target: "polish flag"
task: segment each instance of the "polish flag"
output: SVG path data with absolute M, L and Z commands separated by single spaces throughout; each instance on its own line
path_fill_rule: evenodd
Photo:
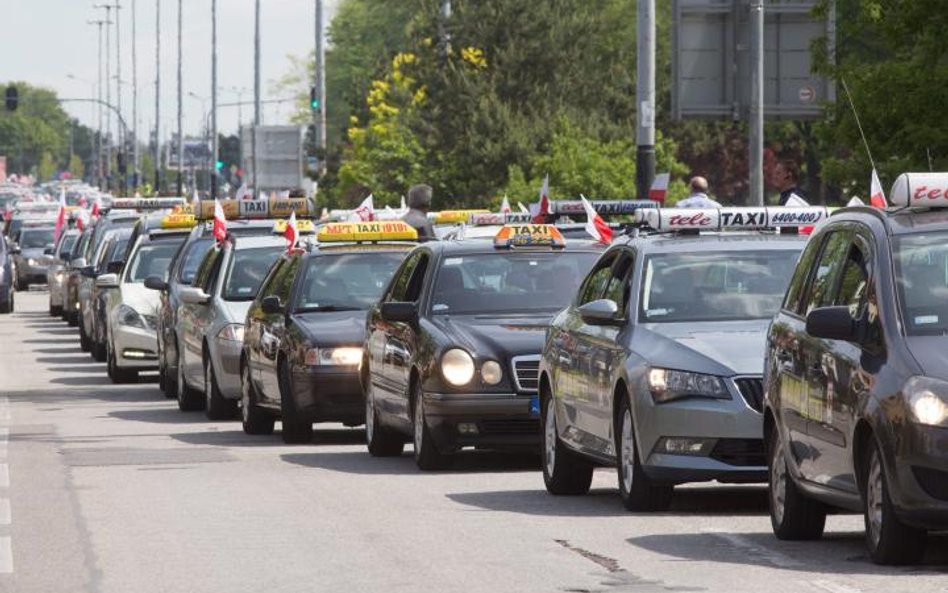
M 287 241 L 287 252 L 291 251 L 296 246 L 299 237 L 296 218 L 295 211 L 292 211 L 285 230 L 284 235 Z
M 76 221 L 76 228 L 81 232 L 85 231 L 86 225 L 86 218 L 88 215 L 87 211 L 81 210 L 77 212 Z
M 503 198 L 502 203 L 500 209 L 501 213 L 512 213 L 512 208 L 509 202 L 507 195 L 505 194 Z
M 875 169 L 873 167 L 871 178 L 870 205 L 874 207 L 884 209 L 888 205 L 882 187 Z
M 654 179 L 648 193 L 648 199 L 664 204 L 667 194 L 670 178 L 670 173 L 658 173 Z
M 79 207 L 83 208 L 87 208 L 88 206 L 88 201 L 85 195 L 81 196 L 77 204 Z
M 599 242 L 608 245 L 612 242 L 613 234 L 612 230 L 602 218 L 595 210 L 585 197 L 580 195 L 583 207 L 587 216 L 587 221 L 584 229 L 595 239 Z
M 213 225 L 213 236 L 219 245 L 223 243 L 226 238 L 227 232 L 226 216 L 220 202 L 215 198 Z
M 863 201 L 859 198 L 857 197 L 853 197 L 847 202 L 846 206 L 849 207 L 863 206 L 865 205 Z
M 253 198 L 253 197 L 248 188 L 246 182 L 245 182 L 237 189 L 234 200 L 248 200 Z
M 4 221 L 8 221 L 12 220 L 13 212 L 13 208 L 11 203 L 7 202 L 5 206 L 3 217 Z
M 62 189 L 59 197 L 59 208 L 55 225 L 54 236 L 54 242 L 58 242 L 59 237 L 66 226 L 66 200 L 65 189 Z
M 549 194 L 549 182 L 548 175 L 546 175 L 540 189 L 539 200 L 539 209 L 537 214 L 533 218 L 533 223 L 544 223 L 547 217 L 551 212 Z
M 371 193 L 350 215 L 350 221 L 361 222 L 371 221 L 375 220 L 374 198 Z
M 193 193 L 192 201 L 191 205 L 192 207 L 192 211 L 196 216 L 200 215 L 201 207 L 200 201 L 200 197 L 196 188 Z M 215 208 L 215 217 L 216 215 L 216 206 Z
M 94 219 L 98 219 L 101 215 L 101 196 L 96 196 L 92 206 L 91 213 L 91 217 Z
M 520 212 L 523 213 L 529 213 L 529 209 L 520 202 L 518 200 L 518 207 Z

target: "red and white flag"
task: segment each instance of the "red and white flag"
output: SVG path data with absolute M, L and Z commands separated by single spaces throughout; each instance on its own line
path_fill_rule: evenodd
M 12 218 L 14 211 L 11 203 L 7 202 L 5 206 L 3 217 L 4 221 L 9 221 L 13 219 Z
M 500 208 L 500 212 L 504 214 L 512 212 L 512 208 L 509 201 L 508 197 L 505 193 Z
M 102 211 L 101 203 L 101 197 L 97 195 L 93 203 L 91 211 L 91 215 L 92 219 L 98 219 L 101 215 L 101 209 Z
M 192 212 L 196 215 L 200 215 L 201 207 L 200 201 L 200 197 L 196 188 L 193 192 L 192 203 L 191 201 Z M 215 210 L 215 217 L 216 215 L 216 208 Z
M 585 197 L 580 195 L 583 207 L 587 216 L 587 221 L 584 229 L 595 239 L 599 242 L 607 245 L 612 242 L 613 234 L 612 230 L 597 212 Z
M 375 218 L 374 199 L 371 193 L 350 215 L 350 221 L 359 222 L 373 221 Z
M 666 172 L 657 174 L 654 178 L 648 193 L 648 199 L 664 204 L 667 194 L 671 174 Z
M 253 198 L 253 196 L 249 190 L 245 181 L 237 190 L 235 194 L 235 200 L 249 200 Z
M 86 217 L 89 215 L 87 211 L 83 210 L 79 210 L 76 215 L 76 227 L 81 233 L 85 230 L 87 223 Z
M 81 208 L 87 208 L 88 206 L 88 201 L 85 195 L 82 195 L 78 201 L 77 205 Z
M 523 203 L 518 201 L 518 208 L 521 213 L 529 213 L 529 209 L 525 206 L 524 207 Z
M 873 168 L 871 176 L 870 205 L 874 207 L 883 209 L 887 207 L 887 202 L 875 168 Z
M 295 211 L 292 211 L 284 232 L 284 235 L 287 241 L 287 252 L 291 251 L 297 244 L 299 237 L 296 218 Z
M 539 200 L 539 208 L 537 213 L 533 218 L 533 223 L 545 223 L 547 217 L 551 212 L 549 193 L 549 180 L 548 175 L 546 175 L 540 189 Z
M 59 198 L 59 206 L 54 233 L 54 242 L 58 242 L 59 237 L 66 226 L 66 194 L 65 189 L 62 189 Z
M 223 243 L 226 238 L 227 232 L 226 216 L 220 202 L 215 198 L 214 203 L 213 236 L 219 245 Z

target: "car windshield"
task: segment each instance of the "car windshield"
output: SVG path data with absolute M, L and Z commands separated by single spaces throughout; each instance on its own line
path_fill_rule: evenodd
M 431 297 L 431 314 L 480 314 L 553 312 L 566 306 L 583 278 L 600 254 L 593 252 L 523 252 L 497 251 L 493 253 L 445 257 L 439 270 Z
M 128 271 L 125 282 L 134 283 L 143 283 L 145 279 L 151 276 L 157 276 L 166 281 L 168 276 L 170 263 L 176 251 L 180 246 L 180 240 L 163 240 L 141 245 L 128 265 Z
M 765 250 L 716 252 L 655 254 L 647 257 L 641 297 L 640 322 L 703 322 L 770 318 L 778 311 L 798 255 L 798 250 Z
M 898 237 L 894 240 L 894 255 L 898 289 L 905 330 L 908 335 L 943 335 L 948 333 L 948 233 L 944 232 L 915 234 Z
M 71 252 L 73 246 L 78 238 L 78 234 L 73 233 L 65 235 L 60 246 L 59 253 L 64 254 Z
M 367 252 L 346 254 L 322 255 L 308 259 L 300 287 L 296 312 L 303 312 L 341 310 L 365 310 L 378 300 L 405 254 L 396 252 Z
M 47 245 L 53 243 L 54 232 L 54 228 L 43 228 L 31 229 L 27 228 L 22 230 L 19 242 L 20 249 L 30 249 L 43 248 Z
M 238 301 L 253 300 L 272 265 L 284 250 L 282 245 L 236 250 L 231 258 L 224 281 L 222 292 L 222 299 L 229 301 Z
M 188 246 L 184 255 L 184 259 L 178 273 L 178 280 L 183 284 L 191 284 L 194 278 L 202 260 L 214 243 L 213 238 L 202 238 L 194 241 Z

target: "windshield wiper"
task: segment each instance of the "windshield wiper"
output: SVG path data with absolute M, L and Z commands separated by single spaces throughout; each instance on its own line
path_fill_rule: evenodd
M 329 312 L 352 311 L 363 310 L 358 307 L 339 305 L 320 305 L 322 306 L 303 307 L 296 310 L 297 313 L 320 312 Z

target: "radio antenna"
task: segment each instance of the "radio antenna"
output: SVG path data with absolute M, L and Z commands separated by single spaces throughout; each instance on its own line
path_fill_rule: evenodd
M 929 147 L 926 147 L 926 151 L 929 169 L 930 172 L 933 172 L 933 167 L 931 154 L 930 149 Z
M 845 79 L 841 78 L 840 81 L 847 97 L 863 142 L 871 165 L 874 171 L 876 169 L 869 145 L 862 127 L 859 116 L 854 104 L 852 97 Z

